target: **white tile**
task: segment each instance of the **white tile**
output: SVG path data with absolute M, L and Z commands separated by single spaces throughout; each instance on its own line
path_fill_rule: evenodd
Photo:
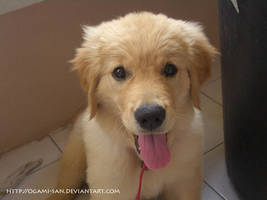
M 57 161 L 46 167 L 41 169 L 34 173 L 28 176 L 16 189 L 37 189 L 35 190 L 42 189 L 52 189 L 56 187 L 57 179 L 59 173 L 60 167 L 60 161 Z M 43 193 L 41 194 L 11 194 L 7 195 L 2 199 L 1 200 L 30 200 L 34 200 L 38 199 L 39 200 L 46 200 L 53 193 Z M 80 195 L 75 198 L 75 200 L 88 200 L 88 195 Z
M 56 187 L 57 179 L 59 173 L 60 167 L 60 161 L 57 161 L 45 167 L 30 175 L 25 178 L 22 183 L 18 185 L 16 189 L 29 189 L 31 190 L 36 189 L 34 190 L 43 189 L 52 189 Z M 4 196 L 5 197 L 0 200 L 37 200 L 35 199 L 42 200 L 46 200 L 53 193 L 43 193 L 41 194 L 11 194 Z M 79 195 L 81 196 L 77 196 L 76 200 L 88 200 L 88 195 Z
M 221 197 L 215 192 L 207 185 L 205 183 L 203 184 L 202 193 L 202 200 L 223 200 L 223 198 Z
M 56 185 L 57 177 L 59 169 L 59 161 L 56 161 L 56 162 L 32 174 L 27 177 L 17 188 L 18 189 L 47 189 L 54 188 Z M 52 194 L 48 194 L 44 193 L 42 194 L 9 194 L 5 196 L 2 200 L 30 200 L 34 200 L 38 199 L 39 200 L 43 200 Z
M 9 175 L 13 172 L 17 170 L 20 166 L 22 166 L 28 162 L 37 160 L 41 158 L 43 159 L 43 163 L 42 164 L 39 168 L 44 166 L 58 159 L 61 155 L 61 153 L 56 146 L 51 140 L 49 137 L 45 137 L 45 138 L 39 141 L 35 141 L 31 143 L 25 145 L 12 151 L 5 154 L 0 158 L 0 182 L 1 182 Z
M 224 145 L 220 145 L 220 146 L 208 153 L 204 156 L 204 178 L 207 183 L 212 187 L 222 196 L 226 199 L 229 200 L 239 200 L 239 199 L 235 191 L 232 186 L 226 170 L 225 158 L 224 151 Z
M 69 134 L 71 130 L 71 125 L 67 125 L 67 126 L 60 128 L 56 130 L 51 133 L 50 134 L 50 135 L 54 141 L 58 146 L 61 150 L 62 152 L 64 148 L 64 146 L 68 138 Z
M 2 14 L 15 10 L 31 5 L 35 3 L 37 3 L 42 1 L 44 0 L 1 0 L 0 3 L 0 14 Z
M 201 90 L 202 92 L 211 98 L 216 102 L 222 105 L 222 91 L 221 78 L 218 78 L 220 79 L 207 83 L 206 86 L 205 84 Z
M 207 97 L 202 94 L 200 96 L 201 103 L 200 106 L 201 107 L 204 125 L 204 152 L 206 152 L 213 148 L 217 145 L 223 142 L 224 138 L 223 131 L 223 125 L 222 108 L 221 106 L 215 103 Z

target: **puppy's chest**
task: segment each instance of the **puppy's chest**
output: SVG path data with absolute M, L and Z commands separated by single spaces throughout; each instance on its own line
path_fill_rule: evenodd
M 144 173 L 142 187 L 142 197 L 147 198 L 152 198 L 157 196 L 162 192 L 164 184 L 165 186 L 166 184 L 166 177 L 163 172 L 159 172 L 147 170 Z

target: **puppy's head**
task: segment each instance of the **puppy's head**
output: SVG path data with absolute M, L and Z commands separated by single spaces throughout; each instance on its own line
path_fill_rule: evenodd
M 157 15 L 145 13 L 134 13 L 112 21 L 103 23 L 97 27 L 84 27 L 84 41 L 81 48 L 77 50 L 76 56 L 73 60 L 74 68 L 79 72 L 82 86 L 88 93 L 90 112 L 90 118 L 101 115 L 109 121 L 119 121 L 122 129 L 132 137 L 132 145 L 139 152 L 141 147 L 141 157 L 150 164 L 151 168 L 159 168 L 155 165 L 163 165 L 163 161 L 159 164 L 147 160 L 151 151 L 155 148 L 164 153 L 158 153 L 157 157 L 168 157 L 166 146 L 166 135 L 180 134 L 174 131 L 176 127 L 188 121 L 188 113 L 192 112 L 192 106 L 199 108 L 199 88 L 211 74 L 211 65 L 212 57 L 216 54 L 216 50 L 211 46 L 198 24 L 169 18 L 161 14 Z M 171 143 L 173 137 L 169 136 L 167 143 Z

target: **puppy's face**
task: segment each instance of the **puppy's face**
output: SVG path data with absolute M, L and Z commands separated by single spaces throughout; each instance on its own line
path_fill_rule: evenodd
M 150 13 L 141 13 L 137 14 L 130 14 L 122 18 L 109 22 L 103 23 L 96 27 L 86 27 L 84 35 L 85 40 L 81 48 L 77 50 L 77 54 L 73 61 L 81 77 L 81 82 L 84 88 L 88 93 L 91 118 L 101 112 L 111 116 L 111 120 L 119 120 L 123 128 L 138 140 L 138 136 L 166 134 L 179 134 L 177 133 L 172 133 L 175 127 L 188 121 L 188 114 L 193 105 L 199 108 L 199 96 L 198 98 L 199 87 L 207 78 L 210 74 L 211 59 L 215 52 L 214 48 L 210 45 L 203 33 L 199 25 L 168 18 L 163 15 L 154 15 Z

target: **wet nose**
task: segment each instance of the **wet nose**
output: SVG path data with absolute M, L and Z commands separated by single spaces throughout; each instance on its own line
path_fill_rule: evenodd
M 157 128 L 162 124 L 165 119 L 166 112 L 164 108 L 162 106 L 156 105 L 149 105 L 145 104 L 147 105 L 143 105 L 137 108 L 134 114 L 136 120 L 140 126 L 141 127 L 146 130 L 150 130 L 151 131 Z

